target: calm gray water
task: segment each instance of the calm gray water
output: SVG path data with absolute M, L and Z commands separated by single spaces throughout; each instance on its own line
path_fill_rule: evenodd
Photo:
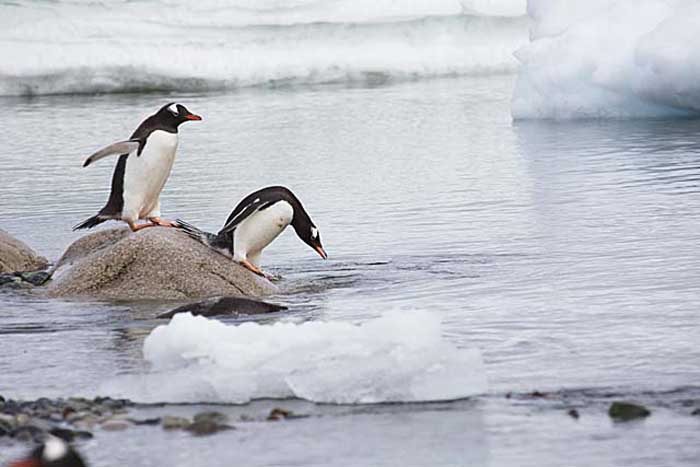
M 162 196 L 164 216 L 184 218 L 210 230 L 218 229 L 240 197 L 266 184 L 285 184 L 297 193 L 321 230 L 330 259 L 324 263 L 289 231 L 265 253 L 264 267 L 281 275 L 291 315 L 274 319 L 360 321 L 388 310 L 428 310 L 442 315 L 447 338 L 461 346 L 482 350 L 490 386 L 489 394 L 472 401 L 366 407 L 320 406 L 297 400 L 298 410 L 320 416 L 276 425 L 252 423 L 236 431 L 201 440 L 145 428 L 125 445 L 120 433 L 103 433 L 82 447 L 94 465 L 393 465 L 698 465 L 700 419 L 682 414 L 667 398 L 699 400 L 700 361 L 699 330 L 700 120 L 669 120 L 512 123 L 509 111 L 512 76 L 425 81 L 385 87 L 332 86 L 254 90 L 223 94 L 127 95 L 3 99 L 2 168 L 0 172 L 0 226 L 54 260 L 77 236 L 70 227 L 97 210 L 106 198 L 112 167 L 109 162 L 81 169 L 84 157 L 103 145 L 128 135 L 143 117 L 166 101 L 179 100 L 206 120 L 182 128 L 178 161 Z M 16 397 L 92 395 L 107 378 L 143 372 L 142 339 L 154 326 L 155 305 L 73 303 L 7 293 L 0 294 L 0 394 Z M 558 409 L 527 402 L 506 402 L 506 392 L 568 389 L 575 395 L 593 389 L 597 401 L 606 391 L 658 403 L 653 416 L 641 424 L 617 427 L 606 418 L 604 403 L 580 402 L 592 413 L 575 422 Z M 225 410 L 263 413 L 270 405 L 264 401 Z M 0 455 L 1 462 L 20 450 L 14 445 Z

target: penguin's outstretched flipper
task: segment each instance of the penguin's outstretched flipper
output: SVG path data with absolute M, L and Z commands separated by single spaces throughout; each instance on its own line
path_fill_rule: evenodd
M 113 155 L 129 154 L 139 149 L 141 142 L 138 140 L 131 140 L 116 142 L 101 149 L 87 158 L 83 164 L 83 168 L 103 158 Z

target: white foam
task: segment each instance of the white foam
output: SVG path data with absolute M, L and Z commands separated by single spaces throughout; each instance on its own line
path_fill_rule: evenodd
M 522 64 L 517 81 L 513 99 L 512 114 L 515 119 L 539 118 L 644 117 L 697 115 L 700 109 L 700 43 L 696 40 L 697 26 L 700 22 L 700 3 L 688 0 L 593 0 L 589 1 L 529 0 L 528 12 L 534 21 L 530 43 L 515 53 Z
M 458 348 L 442 337 L 439 317 L 427 312 L 403 312 L 395 311 L 357 325 L 345 322 L 329 322 L 279 323 L 263 325 L 252 322 L 234 325 L 187 314 L 176 315 L 169 323 L 153 330 L 144 343 L 144 356 L 153 368 L 147 375 L 116 379 L 101 389 L 111 395 L 147 402 L 221 402 L 244 403 L 253 399 L 297 397 L 311 401 L 329 403 L 370 403 L 451 400 L 483 393 L 486 389 L 485 373 L 479 350 Z
M 17 5 L 0 5 L 0 95 L 113 92 L 149 90 L 201 91 L 263 85 L 404 80 L 446 76 L 514 72 L 517 64 L 512 52 L 527 41 L 527 21 L 525 17 L 495 17 L 487 12 L 516 13 L 511 0 L 498 9 L 485 0 L 451 0 L 406 2 L 363 0 L 315 1 L 305 0 L 267 1 L 263 2 L 240 0 L 232 4 L 221 0 L 192 1 L 178 0 L 158 0 L 146 2 L 83 3 L 23 2 Z

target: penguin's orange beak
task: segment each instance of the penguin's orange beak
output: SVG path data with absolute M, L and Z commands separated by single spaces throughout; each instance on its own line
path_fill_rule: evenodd
M 189 120 L 200 121 L 202 120 L 202 117 L 198 115 L 193 114 L 190 114 L 185 116 L 185 118 Z
M 324 260 L 327 259 L 328 256 L 324 249 L 320 246 L 315 246 L 314 248 L 317 252 Z

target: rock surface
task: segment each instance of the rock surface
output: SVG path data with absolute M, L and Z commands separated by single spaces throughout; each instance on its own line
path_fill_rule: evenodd
M 132 300 L 205 298 L 224 295 L 257 297 L 276 292 L 277 288 L 269 281 L 250 272 L 246 269 L 174 229 L 155 227 L 133 233 L 125 228 L 103 230 L 84 236 L 69 246 L 54 268 L 52 280 L 47 289 L 48 296 L 116 300 Z
M 45 258 L 38 255 L 28 246 L 24 243 L 16 239 L 4 231 L 0 229 L 0 273 L 34 271 L 48 267 L 48 262 Z
M 622 421 L 627 421 L 640 418 L 644 418 L 650 415 L 651 413 L 647 408 L 641 405 L 629 402 L 621 401 L 615 401 L 610 405 L 608 415 L 615 420 Z

